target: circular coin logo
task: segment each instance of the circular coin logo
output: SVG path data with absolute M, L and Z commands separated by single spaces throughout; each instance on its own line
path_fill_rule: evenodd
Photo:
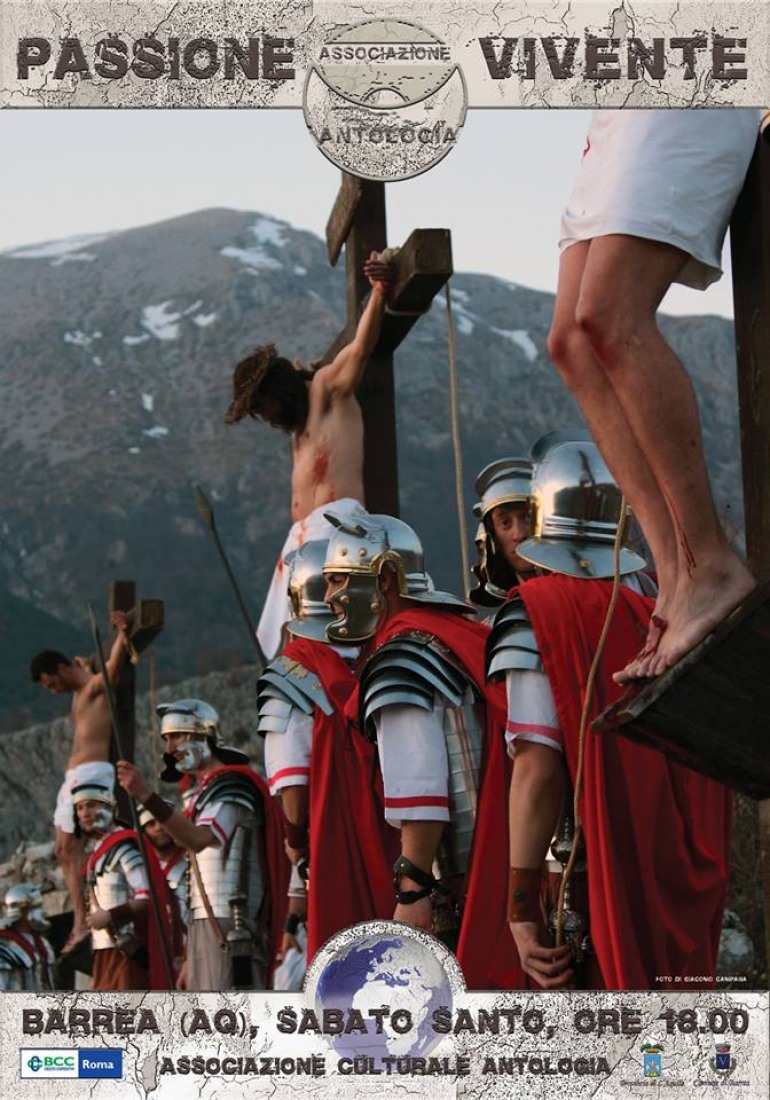
M 454 71 L 449 48 L 432 33 L 416 25 L 395 19 L 379 19 L 347 27 L 333 33 L 322 47 L 316 69 L 330 89 L 352 103 L 376 109 L 383 109 L 413 105 L 430 96 L 445 84 Z
M 402 20 L 378 19 L 336 30 L 322 43 L 316 63 L 309 69 L 304 88 L 303 105 L 306 124 L 318 148 L 335 166 L 358 177 L 385 182 L 407 179 L 427 171 L 445 157 L 456 144 L 464 122 L 467 105 L 467 93 L 461 69 L 453 63 L 449 47 L 430 31 Z

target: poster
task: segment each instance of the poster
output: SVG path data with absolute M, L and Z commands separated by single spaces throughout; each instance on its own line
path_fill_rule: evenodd
M 193 146 L 202 164 L 216 156 L 194 133 L 195 112 L 229 111 L 253 126 L 231 134 L 238 149 L 253 141 L 247 160 L 255 197 L 242 207 L 269 215 L 249 244 L 225 245 L 243 283 L 277 270 L 274 247 L 291 215 L 270 217 L 273 195 L 260 175 L 282 173 L 281 130 L 309 155 L 286 165 L 302 164 L 308 201 L 323 189 L 329 211 L 338 187 L 338 168 L 387 182 L 397 210 L 400 190 L 421 189 L 418 222 L 432 224 L 432 206 L 453 175 L 471 171 L 461 157 L 479 113 L 495 109 L 474 169 L 446 220 L 463 249 L 463 224 L 486 232 L 467 195 L 500 174 L 526 178 L 535 171 L 531 128 L 514 161 L 503 147 L 516 143 L 511 118 L 528 119 L 601 107 L 741 107 L 770 102 L 770 22 L 765 4 L 746 0 L 718 5 L 649 3 L 615 9 L 603 3 L 480 5 L 423 4 L 287 3 L 75 3 L 59 5 L 1 0 L 0 10 L 0 122 L 11 129 L 22 115 L 53 110 L 65 142 L 25 148 L 26 170 L 45 230 L 25 229 L 2 244 L 21 263 L 41 263 L 73 282 L 100 244 L 98 236 L 192 212 L 190 205 L 126 221 L 101 212 L 119 189 L 119 171 L 108 157 L 92 169 L 87 131 L 132 109 L 179 112 L 162 137 L 150 137 L 145 174 L 157 192 L 175 192 L 174 157 Z M 145 1096 L 242 1095 L 246 1088 L 280 1092 L 412 1092 L 425 1095 L 506 1094 L 511 1086 L 547 1097 L 569 1088 L 574 1095 L 633 1095 L 645 1087 L 671 1088 L 673 1096 L 733 1086 L 748 1098 L 767 1096 L 767 993 L 696 995 L 673 991 L 654 995 L 583 995 L 495 998 L 459 996 L 463 1027 L 424 1057 L 440 1059 L 431 1073 L 412 1066 L 376 1074 L 367 1062 L 359 1072 L 311 1027 L 309 1039 L 277 1028 L 279 1011 L 314 1007 L 300 996 L 135 998 L 120 1042 L 107 1027 L 93 1038 L 93 1092 Z M 36 1002 L 22 994 L 0 1002 L 4 1086 L 34 1095 L 72 1095 L 83 1086 L 66 1081 L 83 1067 L 84 1035 L 55 1027 L 37 1032 Z M 170 347 L 179 332 L 208 331 L 216 322 L 211 302 L 159 293 L 116 335 L 131 365 L 144 350 Z M 151 465 L 170 430 L 162 418 L 162 378 L 132 395 L 143 416 L 134 441 L 113 453 L 110 416 L 101 426 L 99 450 L 111 456 L 106 472 L 134 459 Z M 89 370 L 105 357 L 105 314 L 83 309 L 56 337 L 70 368 L 77 353 Z M 524 1047 L 506 1044 L 495 1031 L 490 1054 L 497 1067 L 483 1072 L 487 1038 L 478 1033 L 480 1013 L 498 1010 L 497 1023 L 537 1010 L 554 1033 Z M 56 185 L 86 192 L 93 207 L 93 225 L 58 229 L 47 217 Z M 539 243 L 526 236 L 523 216 L 504 218 L 501 205 L 486 217 L 514 241 L 492 250 L 555 253 L 555 238 L 542 228 Z M 395 66 L 396 105 L 371 108 L 372 65 Z M 295 1060 L 291 1069 L 276 1062 L 225 1081 L 224 1058 L 248 1056 Z M 55 543 L 57 508 L 67 489 L 52 480 L 37 486 L 41 513 L 51 510 Z M 457 329 L 471 332 L 478 320 L 460 291 L 455 303 Z M 77 997 L 78 1008 L 116 1012 L 126 998 Z M 103 300 L 117 311 L 121 292 L 117 255 Z M 211 1063 L 181 1071 L 175 1058 L 195 1057 L 205 1034 Z M 180 395 L 178 429 L 185 423 L 211 447 L 205 423 L 186 414 Z M 3 553 L 36 558 L 37 546 L 14 545 L 6 530 Z M 128 553 L 110 528 L 111 575 Z M 555 167 L 565 192 L 580 149 Z M 34 1057 L 81 1059 L 61 1066 L 23 1069 Z M 48 565 L 43 557 L 24 574 L 31 594 Z M 28 430 L 55 433 L 56 408 Z M 553 291 L 553 270 L 536 275 L 534 285 Z M 245 1045 L 242 1037 L 254 1028 L 270 1042 Z M 51 370 L 47 360 L 30 365 L 36 382 Z M 183 1015 L 197 1012 L 198 1028 L 181 1032 Z M 241 168 L 241 155 L 222 161 L 223 175 Z M 35 246 L 65 238 L 69 247 L 35 252 Z M 286 517 L 277 513 L 266 519 L 275 538 Z M 153 1011 L 139 1036 L 135 1030 L 144 1004 Z M 527 331 L 517 329 L 515 344 L 528 356 Z M 495 273 L 529 287 L 526 274 Z M 487 272 L 487 259 L 475 256 L 467 265 Z M 57 1003 L 67 1013 L 76 999 L 62 994 Z M 108 572 L 107 553 L 99 557 L 99 576 Z M 321 234 L 324 220 L 314 211 L 314 233 Z M 564 35 L 574 40 L 574 54 L 564 51 Z M 324 318 L 324 347 L 334 334 Z M 526 1073 L 515 1060 L 526 1050 Z M 8 223 L 15 210 L 3 199 Z M 158 1037 L 171 1035 L 167 1051 Z

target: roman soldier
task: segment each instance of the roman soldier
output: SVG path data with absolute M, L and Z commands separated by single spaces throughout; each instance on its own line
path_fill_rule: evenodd
M 163 970 L 159 936 L 148 935 L 148 904 L 151 887 L 160 901 L 160 913 L 168 912 L 165 903 L 165 882 L 156 861 L 148 851 L 146 864 L 135 830 L 120 827 L 115 818 L 116 803 L 111 786 L 92 779 L 72 787 L 72 798 L 77 830 L 91 841 L 85 871 L 88 907 L 87 922 L 91 932 L 93 953 L 92 990 L 135 990 L 169 988 Z M 168 928 L 164 921 L 162 932 L 168 943 Z
M 383 824 L 381 791 L 376 784 L 373 749 L 352 730 L 344 709 L 356 683 L 353 668 L 359 647 L 329 643 L 325 632 L 335 617 L 324 601 L 326 581 L 322 571 L 329 540 L 308 541 L 289 557 L 289 591 L 293 615 L 287 627 L 292 638 L 279 657 L 264 672 L 258 684 L 259 731 L 265 738 L 266 769 L 271 792 L 281 797 L 287 840 L 299 877 L 308 881 L 307 912 L 307 951 L 308 959 L 336 931 L 364 920 L 392 916 L 392 864 L 396 854 L 393 838 Z M 303 906 L 295 876 L 287 930 L 294 937 Z
M 653 989 L 668 976 L 679 976 L 693 989 L 713 979 L 726 888 L 730 830 L 730 796 L 726 788 L 668 760 L 663 754 L 620 737 L 592 732 L 590 722 L 622 693 L 611 677 L 643 644 L 654 604 L 645 592 L 644 560 L 622 543 L 619 533 L 621 493 L 588 433 L 556 432 L 536 444 L 533 482 L 534 534 L 518 551 L 544 574 L 517 588 L 496 616 L 488 646 L 488 674 L 507 683 L 507 737 L 514 764 L 510 789 L 509 923 L 526 976 L 545 989 L 579 983 L 590 988 Z M 573 901 L 560 908 L 548 903 L 546 855 L 556 832 L 550 855 L 556 865 L 585 862 L 586 887 L 580 888 L 581 873 L 564 883 L 563 895 L 574 888 Z M 572 806 L 577 791 L 576 812 L 571 822 L 559 824 L 561 807 Z M 593 684 L 588 708 L 583 715 L 590 673 Z M 553 940 L 556 928 L 563 929 L 564 943 Z M 612 577 L 616 571 L 621 582 L 614 596 Z
M 51 927 L 43 911 L 41 890 L 36 884 L 20 883 L 8 888 L 4 899 L 2 926 L 0 926 L 0 991 L 49 991 L 54 988 L 53 969 L 55 954 L 51 945 L 43 933 Z
M 472 569 L 479 583 L 469 594 L 469 600 L 481 608 L 497 608 L 504 602 L 511 588 L 535 575 L 534 567 L 518 555 L 518 545 L 531 534 L 530 492 L 533 466 L 531 458 L 511 457 L 497 460 L 484 467 L 476 479 L 476 489 L 480 499 L 472 508 L 478 524 L 475 540 L 479 562 Z
M 423 548 L 415 532 L 404 522 L 384 515 L 362 517 L 353 523 L 329 513 L 337 531 L 329 543 L 324 568 L 327 584 L 326 598 L 337 618 L 325 630 L 332 642 L 367 642 L 367 655 L 351 705 L 362 732 L 377 746 L 384 787 L 384 816 L 400 834 L 400 854 L 393 868 L 395 896 L 393 918 L 438 934 L 456 950 L 470 988 L 508 988 L 513 980 L 509 970 L 519 965 L 500 927 L 505 907 L 506 795 L 507 779 L 502 740 L 504 701 L 501 691 L 485 684 L 484 649 L 488 628 L 473 619 L 474 607 L 453 595 L 435 590 L 425 570 Z
M 166 830 L 147 809 L 143 807 L 139 814 L 139 824 L 145 838 L 152 846 L 156 854 L 159 865 L 168 886 L 171 903 L 172 946 L 175 972 L 179 971 L 184 955 L 187 924 L 189 920 L 188 906 L 189 884 L 189 862 L 186 850 L 179 846 Z
M 186 957 L 176 984 L 189 990 L 266 989 L 282 931 L 289 867 L 283 848 L 280 812 L 269 797 L 266 782 L 248 765 L 247 755 L 222 743 L 217 711 L 202 699 L 184 699 L 159 705 L 160 734 L 165 746 L 163 782 L 180 782 L 185 776 L 194 784 L 183 814 L 153 792 L 138 769 L 126 760 L 117 763 L 120 785 L 141 802 L 190 857 L 189 917 Z

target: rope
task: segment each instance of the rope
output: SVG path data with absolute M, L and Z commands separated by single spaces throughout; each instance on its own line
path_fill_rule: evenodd
M 582 833 L 579 811 L 579 800 L 581 792 L 584 766 L 585 744 L 590 709 L 596 677 L 616 605 L 620 586 L 619 556 L 627 515 L 627 506 L 625 496 L 621 500 L 621 505 L 613 552 L 613 586 L 610 600 L 600 636 L 587 679 L 579 729 L 578 763 L 575 780 L 573 799 L 573 812 L 574 830 L 572 847 L 569 859 L 563 873 L 558 896 L 556 916 L 556 946 L 561 946 L 563 942 L 563 920 L 566 892 L 576 861 Z
M 461 548 L 462 569 L 463 573 L 462 592 L 465 593 L 470 575 L 470 567 L 468 551 L 468 537 L 463 486 L 463 468 L 460 437 L 455 340 L 455 335 L 449 282 L 445 288 L 448 328 L 450 417 L 454 457 L 456 497 Z
M 153 770 L 156 782 L 161 770 L 159 747 L 159 726 L 156 708 L 157 696 L 156 669 L 156 655 L 154 645 L 150 652 L 150 660 L 149 669 L 150 673 L 149 692 L 149 705 L 150 709 L 149 720 L 149 725 L 151 741 L 151 751 Z

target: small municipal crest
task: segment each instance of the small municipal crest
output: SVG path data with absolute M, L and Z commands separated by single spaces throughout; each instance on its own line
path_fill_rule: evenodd
M 663 1048 L 661 1044 L 657 1043 L 646 1043 L 640 1048 L 643 1054 L 643 1072 L 645 1078 L 655 1079 L 661 1077 L 662 1073 L 662 1064 L 661 1057 Z
M 727 1076 L 732 1073 L 736 1065 L 736 1060 L 731 1054 L 731 1045 L 728 1043 L 718 1043 L 715 1048 L 715 1054 L 713 1058 L 709 1059 L 709 1065 L 712 1070 L 722 1076 Z

